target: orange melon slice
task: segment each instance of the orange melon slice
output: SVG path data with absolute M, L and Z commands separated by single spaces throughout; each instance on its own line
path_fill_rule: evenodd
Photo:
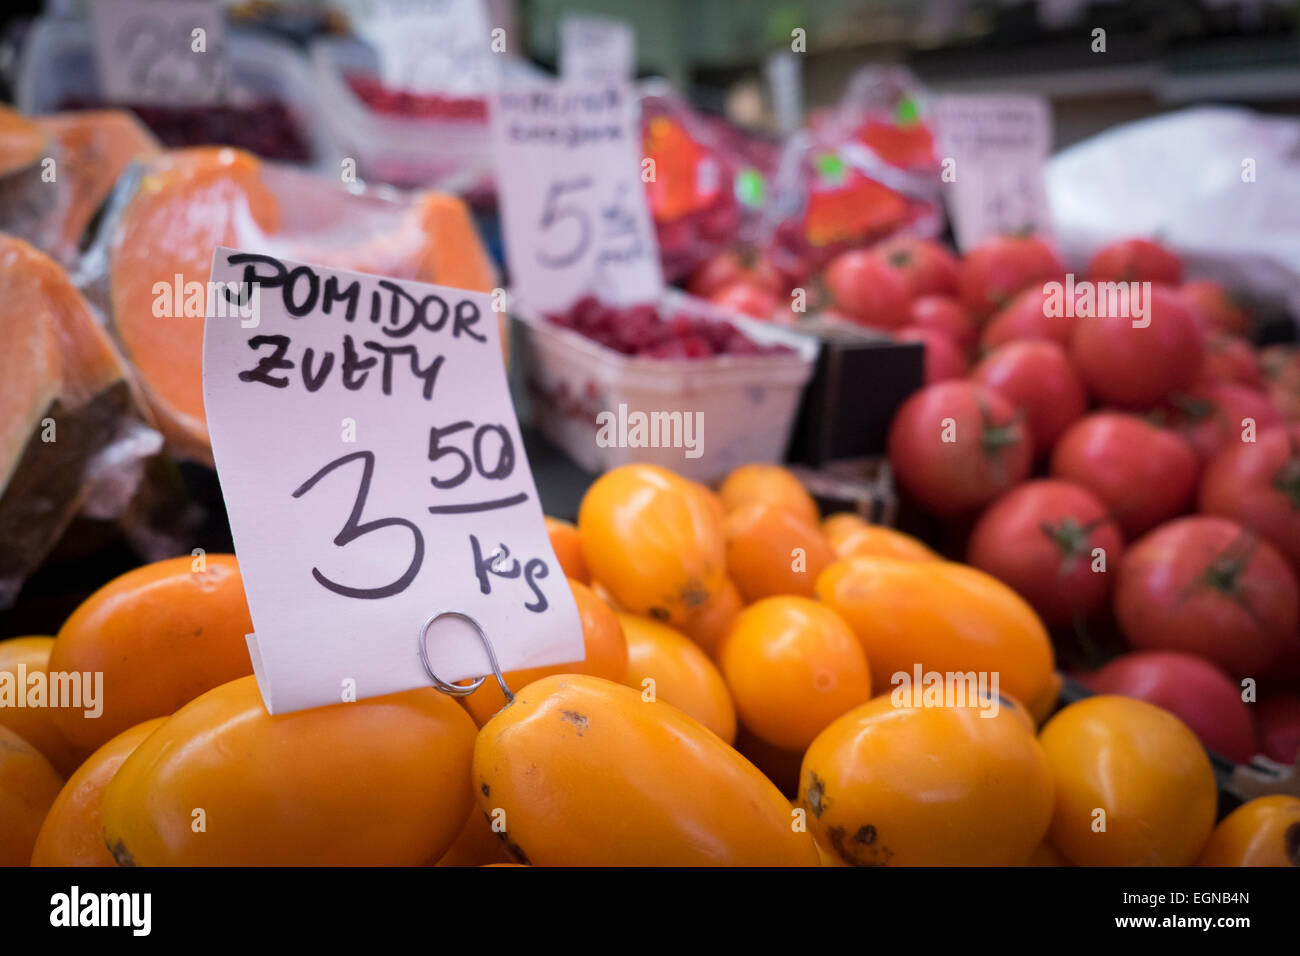
M 0 234 L 0 377 L 0 608 L 11 604 L 27 574 L 38 564 L 80 507 L 85 487 L 86 469 L 93 457 L 115 439 L 120 421 L 132 408 L 131 386 L 123 362 L 77 290 L 57 262 L 19 238 Z
M 8 176 L 29 167 L 46 153 L 47 136 L 35 122 L 11 108 L 0 104 L 0 177 Z
M 198 282 L 206 289 L 214 247 L 221 245 L 329 266 L 485 291 L 492 289 L 496 275 L 463 203 L 454 197 L 422 192 L 397 215 L 371 213 L 374 201 L 349 196 L 338 181 L 263 164 L 251 155 L 231 148 L 204 147 L 166 152 L 147 164 L 138 188 L 126 203 L 113 230 L 109 251 L 109 309 L 113 330 L 136 371 L 161 429 L 176 453 L 212 463 L 202 392 L 202 316 L 160 317 L 155 314 L 156 287 Z M 340 205 L 355 201 L 357 213 L 339 215 Z
M 59 215 L 49 250 L 60 262 L 72 263 L 87 227 L 116 182 L 132 160 L 157 155 L 161 148 L 154 136 L 129 111 L 105 109 L 61 113 L 34 119 L 38 129 L 56 145 L 59 179 L 63 189 Z

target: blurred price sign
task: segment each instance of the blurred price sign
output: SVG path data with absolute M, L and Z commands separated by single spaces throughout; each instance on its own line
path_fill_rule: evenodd
M 211 441 L 255 630 L 248 644 L 267 710 L 277 713 L 389 693 L 431 684 L 419 660 L 418 645 L 425 622 L 440 611 L 466 614 L 482 627 L 505 671 L 583 659 L 582 629 L 570 588 L 552 550 L 508 390 L 495 311 L 486 294 L 338 270 L 218 247 L 214 254 L 204 339 L 203 386 Z M 491 673 L 485 652 L 469 625 L 450 617 L 427 639 L 430 665 L 441 680 L 454 681 Z
M 94 56 L 102 93 L 108 101 L 162 104 L 215 102 L 224 95 L 225 69 L 225 27 L 222 5 L 216 0 L 97 0 L 90 7 Z
M 944 191 L 958 244 L 964 251 L 991 235 L 1022 232 L 1051 233 L 1051 222 L 1044 169 L 1051 149 L 1051 108 L 1044 99 L 1031 96 L 1003 95 L 977 96 L 954 95 L 938 97 L 935 113 Z
M 369 42 L 378 54 L 380 77 L 388 87 L 414 92 L 483 95 L 495 86 L 497 73 L 496 55 L 492 51 L 491 28 L 483 0 L 345 0 L 355 32 Z
M 535 310 L 562 310 L 589 292 L 616 306 L 658 299 L 663 285 L 658 249 L 641 177 L 640 135 L 629 85 L 582 86 L 541 81 L 500 91 L 494 100 L 492 115 L 493 141 L 508 263 L 514 287 Z
M 564 14 L 560 27 L 560 56 L 561 76 L 566 81 L 579 84 L 619 83 L 634 79 L 636 66 L 635 31 L 627 22 L 618 19 L 581 14 Z

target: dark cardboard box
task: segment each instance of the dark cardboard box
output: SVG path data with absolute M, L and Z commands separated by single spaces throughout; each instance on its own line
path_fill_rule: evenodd
M 888 427 L 898 406 L 923 384 L 923 344 L 897 341 L 886 334 L 841 320 L 817 317 L 800 325 L 798 331 L 818 337 L 823 346 L 798 414 L 788 456 L 790 461 L 816 467 L 827 462 L 884 455 Z

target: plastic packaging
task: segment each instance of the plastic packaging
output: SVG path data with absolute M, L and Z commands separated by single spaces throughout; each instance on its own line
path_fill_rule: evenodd
M 795 350 L 789 354 L 674 360 L 625 356 L 549 321 L 517 302 L 512 310 L 516 323 L 520 363 L 534 424 L 583 468 L 598 473 L 631 461 L 658 464 L 698 481 L 713 482 L 744 462 L 781 462 L 791 433 L 802 392 L 811 375 L 818 347 L 814 340 L 768 323 L 754 321 L 668 288 L 660 304 L 666 310 L 685 308 L 703 318 L 728 321 L 757 342 L 786 344 Z M 597 414 L 607 411 L 617 418 L 624 406 L 628 414 L 662 412 L 701 422 L 698 457 L 688 457 L 684 447 L 603 447 L 597 441 Z
M 665 280 L 674 281 L 687 275 L 714 254 L 742 239 L 755 239 L 761 227 L 761 212 L 766 179 L 775 171 L 779 151 L 732 128 L 725 122 L 700 115 L 663 83 L 653 81 L 640 86 L 642 156 L 654 163 L 653 176 L 646 180 L 646 198 L 656 229 Z
M 841 250 L 869 245 L 903 230 L 926 238 L 937 234 L 944 223 L 939 198 L 938 162 L 933 152 L 932 134 L 926 122 L 925 93 L 905 69 L 872 67 L 857 73 L 841 103 L 787 142 L 776 177 L 767 217 L 766 250 L 776 268 L 795 283 L 805 282 Z
M 310 164 L 337 174 L 341 155 L 323 118 L 322 109 L 310 68 L 296 48 L 258 34 L 230 30 L 227 37 L 226 52 L 228 60 L 228 102 L 236 106 L 268 101 L 281 105 L 306 142 L 311 158 Z M 56 112 L 69 103 L 100 103 L 90 27 L 87 21 L 41 18 L 34 23 L 23 48 L 17 73 L 15 103 L 22 112 L 32 115 Z
M 1220 282 L 1236 293 L 1286 308 L 1293 317 L 1300 317 L 1300 123 L 1293 118 L 1262 115 L 1243 109 L 1209 106 L 1158 116 L 1111 129 L 1061 152 L 1050 161 L 1047 174 L 1054 232 L 1069 265 L 1080 269 L 1099 247 L 1111 241 L 1134 236 L 1156 237 L 1180 257 L 1191 275 Z

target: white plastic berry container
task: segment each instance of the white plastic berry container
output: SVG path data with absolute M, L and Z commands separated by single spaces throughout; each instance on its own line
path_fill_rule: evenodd
M 746 462 L 782 462 L 803 391 L 811 375 L 819 347 L 815 339 L 769 323 L 757 321 L 668 288 L 659 305 L 668 314 L 682 307 L 705 319 L 729 322 L 759 344 L 786 344 L 792 352 L 757 356 L 729 355 L 700 359 L 663 359 L 623 355 L 569 329 L 559 327 L 511 297 L 516 355 L 527 411 L 534 425 L 582 467 L 596 474 L 632 461 L 659 465 L 692 479 L 711 484 Z M 612 427 L 604 436 L 618 438 L 620 421 L 634 423 L 633 413 L 661 414 L 660 425 L 674 422 L 673 413 L 701 424 L 697 446 L 635 447 L 629 442 L 598 441 L 602 412 Z M 650 427 L 646 437 L 670 432 Z

